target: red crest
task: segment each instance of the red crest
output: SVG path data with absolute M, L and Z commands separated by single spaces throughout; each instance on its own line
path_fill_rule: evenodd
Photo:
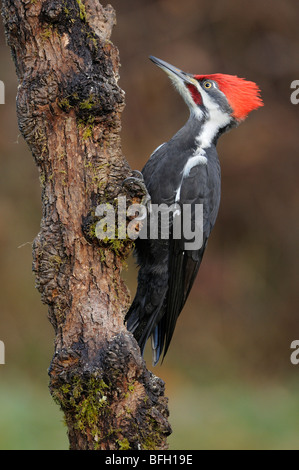
M 217 83 L 219 88 L 225 95 L 233 111 L 232 116 L 238 120 L 244 120 L 251 111 L 263 106 L 263 102 L 260 96 L 260 89 L 254 82 L 235 76 L 224 74 L 212 74 L 210 75 L 194 75 L 194 79 L 201 80 L 208 79 L 213 80 Z

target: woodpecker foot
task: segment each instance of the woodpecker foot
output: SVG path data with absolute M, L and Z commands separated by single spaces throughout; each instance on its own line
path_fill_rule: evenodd
M 139 189 L 142 196 L 141 200 L 141 204 L 146 206 L 149 202 L 150 202 L 151 198 L 147 190 L 142 173 L 141 172 L 137 170 L 133 170 L 132 172 L 132 176 L 127 178 L 123 181 L 122 186 L 127 188 L 131 193 L 133 189 L 134 191 L 139 197 Z

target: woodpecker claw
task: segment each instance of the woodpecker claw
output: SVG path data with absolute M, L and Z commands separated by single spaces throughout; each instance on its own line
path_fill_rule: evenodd
M 135 185 L 140 189 L 143 195 L 141 202 L 141 204 L 146 206 L 149 202 L 150 202 L 151 198 L 147 190 L 142 173 L 141 172 L 137 170 L 133 170 L 132 172 L 133 176 L 126 178 L 122 183 L 122 187 L 126 186 Z
M 142 181 L 143 183 L 144 179 L 143 176 L 141 172 L 137 170 L 133 170 L 132 172 L 132 176 L 127 178 L 122 182 L 122 186 L 126 185 L 127 183 L 136 182 L 136 180 L 138 181 Z
M 143 174 L 138 170 L 134 170 L 132 171 L 133 177 L 135 177 L 143 181 L 144 181 Z

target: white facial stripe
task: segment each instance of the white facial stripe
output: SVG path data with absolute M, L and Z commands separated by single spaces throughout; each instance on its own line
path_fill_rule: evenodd
M 207 91 L 203 87 L 198 84 L 198 88 L 201 95 L 202 96 L 203 104 L 210 112 L 214 110 L 219 110 L 219 106 L 211 97 Z M 219 91 L 221 94 L 220 90 Z
M 222 111 L 218 105 L 209 95 L 202 87 L 200 92 L 203 100 L 203 104 L 209 113 L 209 117 L 204 124 L 201 130 L 200 134 L 197 138 L 197 140 L 201 149 L 205 149 L 211 146 L 212 142 L 214 138 L 218 133 L 219 129 L 226 127 L 230 122 L 231 118 L 226 112 Z

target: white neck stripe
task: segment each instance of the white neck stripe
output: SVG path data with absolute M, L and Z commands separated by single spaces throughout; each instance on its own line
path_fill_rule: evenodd
M 208 111 L 209 115 L 206 121 L 204 122 L 200 133 L 196 139 L 199 145 L 199 148 L 203 150 L 211 146 L 214 139 L 218 133 L 220 129 L 225 127 L 231 122 L 231 118 L 226 112 L 222 111 L 218 105 L 214 102 L 206 92 L 202 88 L 201 92 L 203 103 L 205 107 Z

